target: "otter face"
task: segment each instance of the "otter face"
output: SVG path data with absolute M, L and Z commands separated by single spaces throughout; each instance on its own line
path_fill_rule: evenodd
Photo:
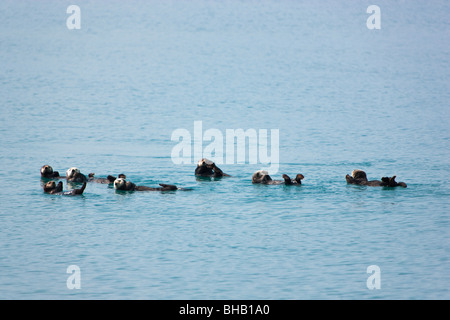
M 199 167 L 211 167 L 214 163 L 214 162 L 205 158 L 204 158 L 200 160 L 197 165 Z
M 355 179 L 367 181 L 367 177 L 365 172 L 361 170 L 360 170 L 356 169 L 358 170 L 353 170 L 352 173 L 352 177 Z
M 44 165 L 41 169 L 41 176 L 45 176 L 53 174 L 53 169 L 52 167 L 48 165 Z
M 56 183 L 53 181 L 49 181 L 51 182 L 47 182 L 44 186 L 44 192 L 49 192 L 55 189 L 56 189 Z
M 67 179 L 73 178 L 75 175 L 80 173 L 80 170 L 78 168 L 74 167 L 70 168 L 69 168 L 66 173 L 67 177 Z
M 116 190 L 120 190 L 124 188 L 126 186 L 126 182 L 125 179 L 121 178 L 117 178 L 114 182 L 114 187 Z
M 216 169 L 214 162 L 205 158 L 204 158 L 197 162 L 197 167 L 195 170 L 195 175 L 200 176 L 211 176 L 214 174 L 214 170 Z
M 252 176 L 252 183 L 263 183 L 261 184 L 267 183 L 273 179 L 270 176 L 267 171 L 261 170 L 257 170 Z

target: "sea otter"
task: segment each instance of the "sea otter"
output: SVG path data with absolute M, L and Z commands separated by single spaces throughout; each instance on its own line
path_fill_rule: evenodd
M 123 178 L 119 178 L 114 181 L 114 187 L 116 190 L 129 191 L 173 191 L 178 189 L 177 186 L 173 185 L 163 184 L 158 184 L 162 187 L 158 187 L 154 188 L 155 187 L 138 186 L 131 182 L 127 181 Z
M 205 158 L 203 158 L 198 162 L 197 167 L 195 170 L 195 174 L 196 176 L 205 177 L 219 177 L 228 176 L 230 175 L 224 173 L 220 168 L 218 168 L 214 162 Z
M 60 181 L 57 186 L 54 181 L 50 181 L 45 184 L 43 189 L 45 193 L 53 194 L 66 195 L 82 195 L 86 187 L 86 182 L 84 182 L 82 187 L 78 189 L 74 189 L 69 191 L 63 192 L 63 183 Z
M 88 180 L 88 179 L 84 174 L 80 173 L 80 171 L 78 168 L 74 167 L 70 168 L 69 168 L 66 173 L 66 177 L 68 182 L 73 182 L 80 183 L 87 182 Z
M 45 193 L 56 194 L 54 193 L 59 193 L 63 191 L 63 183 L 61 182 L 59 182 L 57 186 L 54 181 L 49 181 L 44 185 L 43 189 Z
M 346 176 L 346 180 L 348 184 L 364 185 L 369 186 L 375 186 L 392 187 L 401 186 L 406 188 L 407 184 L 403 182 L 397 183 L 395 180 L 396 176 L 390 177 L 383 177 L 380 182 L 380 180 L 373 180 L 369 181 L 365 172 L 361 170 L 353 170 L 351 176 L 347 174 Z
M 252 176 L 252 183 L 255 184 L 266 184 L 277 185 L 281 184 L 290 185 L 301 185 L 301 179 L 302 181 L 305 177 L 301 174 L 297 174 L 295 179 L 291 179 L 288 175 L 284 174 L 282 176 L 284 180 L 273 180 L 270 176 L 267 171 L 263 170 L 257 170 Z
M 53 171 L 53 168 L 49 165 L 46 165 L 42 166 L 40 171 L 41 173 L 41 177 L 44 178 L 52 179 L 56 179 L 65 178 L 60 176 L 58 171 Z
M 281 180 L 273 180 L 270 176 L 267 171 L 263 170 L 257 170 L 252 176 L 252 183 L 255 184 L 281 184 L 285 182 Z
M 105 178 L 95 178 L 95 173 L 89 173 L 88 178 L 88 182 L 94 182 L 104 184 L 113 184 L 114 182 L 117 178 L 111 175 L 109 175 Z M 126 176 L 124 174 L 120 174 L 119 173 L 118 178 L 121 178 L 126 179 Z
M 368 181 L 367 176 L 365 172 L 361 170 L 356 169 L 352 171 L 351 176 L 347 174 L 346 176 L 346 180 L 348 184 L 366 185 L 373 186 L 379 186 L 381 185 L 381 181 L 376 180 Z

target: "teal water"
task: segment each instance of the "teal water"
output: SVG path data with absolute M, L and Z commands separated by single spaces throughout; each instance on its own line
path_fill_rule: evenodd
M 125 1 L 0 1 L 0 180 L 0 299 L 449 299 L 450 213 L 450 129 L 450 86 L 449 3 L 445 1 L 376 1 L 381 10 L 381 30 L 369 30 L 366 25 L 368 2 L 246 1 Z M 234 177 L 213 181 L 194 178 L 195 158 L 190 165 L 173 163 L 171 134 L 181 127 L 193 133 L 194 121 L 201 121 L 206 129 L 279 129 L 279 171 L 274 177 L 304 173 L 303 187 L 251 185 L 251 176 L 262 164 L 224 164 L 219 167 Z M 125 173 L 131 182 L 152 186 L 164 182 L 194 189 L 187 192 L 151 193 L 123 193 L 105 185 L 89 184 L 82 197 L 66 197 L 43 194 L 39 170 L 46 163 L 62 173 L 74 165 L 84 173 L 95 172 L 97 176 Z M 409 185 L 405 190 L 347 186 L 344 176 L 354 169 L 364 169 L 371 180 L 392 174 Z M 73 3 L 81 7 L 81 30 L 66 29 L 66 8 Z M 370 264 L 381 269 L 381 289 L 369 290 L 366 284 Z M 70 264 L 81 269 L 81 288 L 70 290 L 66 284 Z

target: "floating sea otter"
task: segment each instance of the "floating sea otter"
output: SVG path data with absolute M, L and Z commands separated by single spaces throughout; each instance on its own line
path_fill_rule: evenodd
M 54 171 L 52 167 L 49 165 L 44 165 L 43 167 L 42 165 L 40 172 L 41 172 L 41 176 L 42 178 L 55 179 L 61 179 L 66 178 L 60 176 L 58 171 Z
M 205 177 L 219 177 L 228 176 L 230 175 L 224 173 L 220 168 L 218 168 L 214 162 L 205 158 L 203 158 L 198 162 L 197 167 L 195 170 L 195 174 L 196 176 Z
M 174 191 L 178 189 L 178 187 L 174 185 L 162 184 L 158 184 L 162 187 L 158 187 L 154 188 L 155 187 L 138 186 L 131 182 L 127 181 L 123 178 L 119 178 L 114 181 L 114 187 L 116 190 L 129 191 Z
M 68 182 L 73 182 L 80 183 L 87 182 L 88 180 L 88 179 L 85 175 L 81 173 L 79 169 L 75 167 L 71 167 L 73 168 L 69 168 L 66 173 L 66 177 Z
M 86 187 L 86 182 L 84 182 L 82 187 L 78 189 L 74 189 L 69 191 L 63 192 L 63 183 L 60 181 L 57 185 L 54 181 L 50 181 L 45 184 L 43 188 L 45 193 L 55 194 L 62 195 L 82 195 Z
M 365 172 L 361 170 L 353 170 L 351 176 L 347 174 L 346 176 L 346 180 L 348 184 L 364 185 L 371 186 L 394 187 L 400 186 L 405 188 L 407 187 L 406 183 L 402 182 L 397 183 L 395 180 L 396 176 L 390 177 L 383 177 L 380 182 L 380 180 L 373 180 L 369 181 Z
M 296 179 L 291 179 L 288 175 L 284 174 L 282 176 L 284 180 L 273 180 L 270 176 L 267 171 L 261 170 L 257 170 L 252 176 L 252 183 L 255 184 L 266 184 L 277 185 L 281 184 L 290 185 L 301 185 L 301 179 L 302 181 L 305 177 L 301 174 L 297 174 L 295 178 Z

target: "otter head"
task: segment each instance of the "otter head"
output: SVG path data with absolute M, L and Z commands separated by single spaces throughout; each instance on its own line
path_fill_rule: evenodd
M 205 158 L 204 158 L 197 162 L 197 168 L 195 169 L 195 173 L 196 175 L 205 176 L 211 176 L 214 174 L 215 166 L 214 162 Z
M 44 190 L 44 192 L 50 192 L 55 189 L 56 189 L 56 183 L 54 181 L 50 181 L 46 183 L 43 188 Z
M 41 172 L 41 176 L 45 176 L 52 175 L 53 173 L 53 169 L 52 167 L 48 165 L 44 165 L 44 167 L 43 165 L 40 171 Z
M 67 180 L 68 179 L 73 178 L 76 174 L 80 174 L 80 170 L 78 168 L 74 167 L 70 168 L 66 171 Z
M 114 180 L 114 188 L 117 190 L 121 190 L 125 188 L 126 184 L 126 180 L 122 178 L 118 178 Z
M 361 170 L 356 169 L 358 170 L 353 170 L 352 173 L 352 177 L 356 180 L 360 180 L 367 181 L 367 177 L 365 172 Z
M 260 183 L 264 184 L 269 182 L 273 180 L 272 179 L 268 173 L 267 171 L 261 170 L 257 170 L 252 176 L 252 183 Z
M 203 167 L 212 168 L 214 166 L 214 162 L 208 159 L 204 158 L 199 161 L 198 162 L 197 167 Z

